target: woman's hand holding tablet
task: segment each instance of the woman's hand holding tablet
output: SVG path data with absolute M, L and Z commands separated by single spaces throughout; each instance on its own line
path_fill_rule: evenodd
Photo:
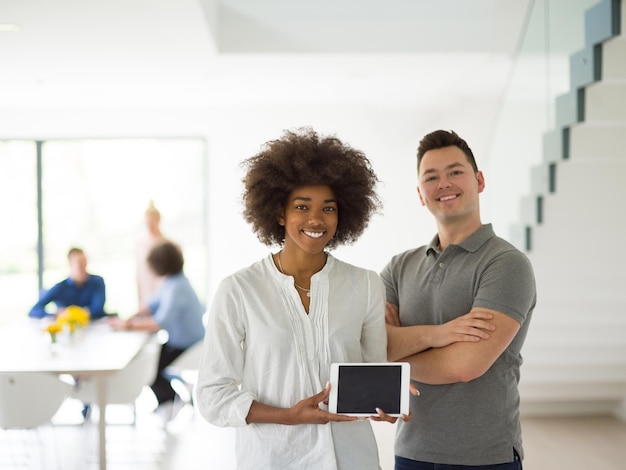
M 381 416 L 381 409 L 384 415 L 391 417 L 402 417 L 406 420 L 410 415 L 409 405 L 410 385 L 410 364 L 405 362 L 391 362 L 387 363 L 335 363 L 331 364 L 329 407 L 330 412 L 349 416 L 366 417 Z

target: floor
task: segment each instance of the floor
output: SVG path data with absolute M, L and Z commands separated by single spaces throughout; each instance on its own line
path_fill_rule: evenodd
M 148 391 L 138 402 L 134 426 L 132 408 L 125 406 L 110 406 L 107 410 L 107 426 L 108 470 L 181 470 L 234 469 L 234 430 L 214 427 L 205 422 L 190 405 L 182 407 L 169 417 L 154 411 L 155 404 Z M 626 423 L 609 416 L 591 416 L 587 417 L 544 417 L 523 419 L 523 427 L 526 456 L 524 470 L 587 470 L 591 469 L 624 470 L 626 466 L 623 452 L 626 445 Z M 80 412 L 82 405 L 74 400 L 68 400 L 55 417 L 53 426 L 45 426 L 36 431 L 0 431 L 0 470 L 92 470 L 97 469 L 97 423 L 83 424 Z M 385 423 L 373 423 L 380 449 L 382 470 L 393 470 L 393 428 Z
M 582 470 L 586 469 L 591 470 L 599 469 L 606 470 L 626 470 L 626 464 L 626 423 L 610 416 L 589 416 L 585 417 L 529 418 L 522 420 L 524 444 L 526 455 L 524 466 L 524 470 L 542 470 L 555 469 Z

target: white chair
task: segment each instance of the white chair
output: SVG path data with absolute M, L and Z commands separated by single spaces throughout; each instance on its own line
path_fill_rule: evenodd
M 59 409 L 64 401 L 70 394 L 73 388 L 73 384 L 62 381 L 56 375 L 43 373 L 0 373 L 0 428 L 13 431 L 18 430 L 37 430 L 38 441 L 36 450 L 41 452 L 40 461 L 44 462 L 48 460 L 45 456 L 45 444 L 51 440 L 38 435 L 41 427 L 50 424 L 51 419 Z M 26 445 L 22 460 L 32 460 L 36 454 L 31 445 Z M 6 445 L 10 450 L 15 464 L 17 459 L 13 445 Z M 55 444 L 52 449 L 58 449 Z
M 150 385 L 156 378 L 161 347 L 160 343 L 156 341 L 150 341 L 137 354 L 124 369 L 109 376 L 106 381 L 106 404 L 126 404 L 131 406 L 133 410 L 133 425 L 136 421 L 136 411 L 135 402 L 145 387 Z M 97 404 L 97 387 L 94 380 L 81 381 L 71 395 L 84 403 Z
M 195 389 L 200 361 L 202 354 L 203 341 L 200 340 L 186 350 L 169 365 L 165 368 L 164 373 L 169 379 L 172 386 L 185 404 L 195 405 Z
M 41 373 L 0 373 L 0 428 L 9 429 L 32 429 L 49 422 L 56 413 L 65 399 L 72 391 L 73 385 L 60 380 L 56 375 Z

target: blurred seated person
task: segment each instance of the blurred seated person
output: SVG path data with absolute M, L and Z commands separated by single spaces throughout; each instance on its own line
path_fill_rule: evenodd
M 205 310 L 189 281 L 183 272 L 184 259 L 180 247 L 173 242 L 167 241 L 154 247 L 148 254 L 147 261 L 151 270 L 162 279 L 159 287 L 148 301 L 146 306 L 126 320 L 111 318 L 110 323 L 115 329 L 140 330 L 156 332 L 162 329 L 168 332 L 168 340 L 162 347 L 159 361 L 157 377 L 151 387 L 160 405 L 174 400 L 176 394 L 167 377 L 163 375 L 163 370 L 188 348 L 204 338 L 203 314 Z
M 63 312 L 70 304 L 89 309 L 91 321 L 105 316 L 104 307 L 106 298 L 104 281 L 102 277 L 87 272 L 87 258 L 82 248 L 73 247 L 68 251 L 69 271 L 69 277 L 58 283 L 42 294 L 39 300 L 29 312 L 29 316 L 35 318 L 43 318 L 47 316 L 56 316 Z M 53 302 L 56 306 L 56 312 L 48 313 L 45 306 Z

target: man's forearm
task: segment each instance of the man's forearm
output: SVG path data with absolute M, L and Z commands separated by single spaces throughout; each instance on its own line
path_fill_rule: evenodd
M 419 382 L 432 385 L 436 385 L 470 381 L 484 373 L 484 370 L 477 370 L 475 366 L 463 360 L 459 360 L 459 355 L 454 351 L 459 345 L 454 344 L 440 348 L 432 348 L 411 356 L 403 358 L 402 361 L 408 362 L 411 366 L 411 378 Z
M 428 339 L 430 330 L 433 326 L 425 325 L 419 325 L 404 327 L 400 327 L 387 324 L 387 356 L 389 361 L 398 361 L 426 350 L 431 347 Z

